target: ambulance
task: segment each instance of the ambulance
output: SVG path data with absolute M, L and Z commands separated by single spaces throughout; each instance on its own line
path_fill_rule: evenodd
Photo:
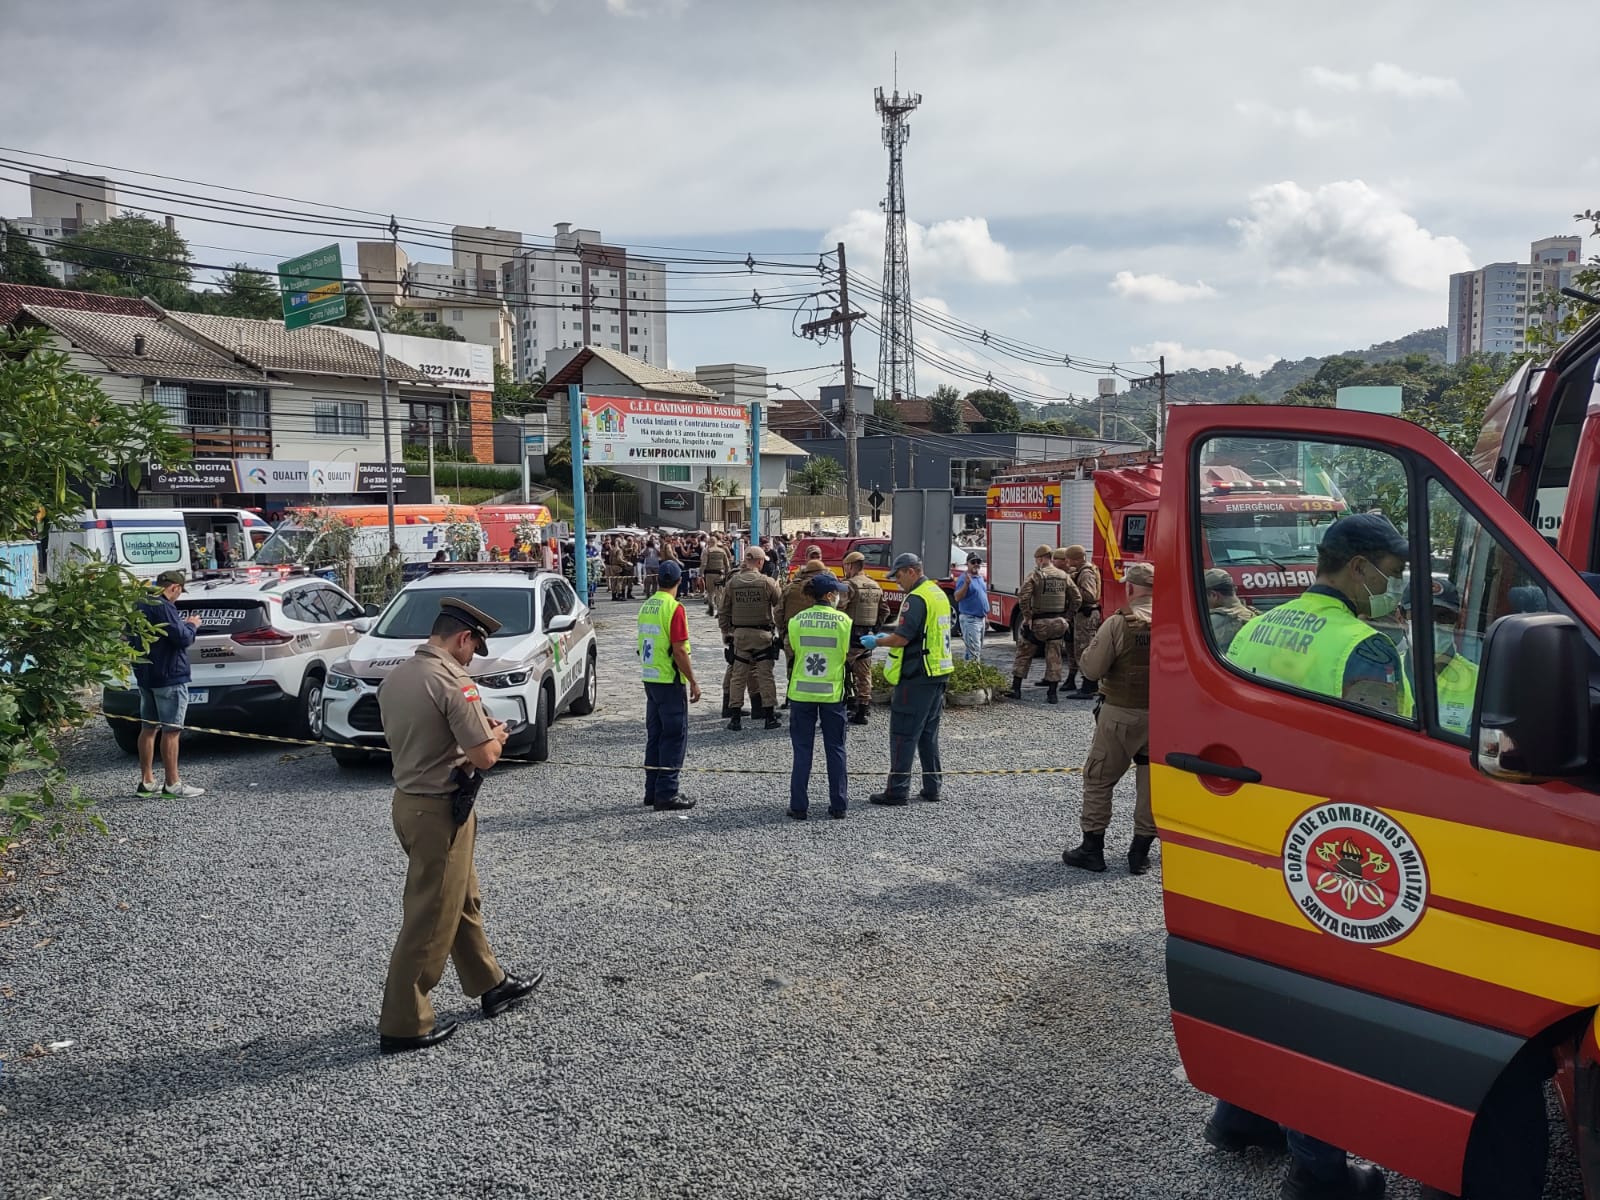
M 1455 1196 L 1516 1200 L 1542 1197 L 1550 1135 L 1572 1137 L 1587 1196 L 1600 1198 L 1600 720 L 1600 390 L 1600 320 L 1595 320 L 1547 362 L 1522 368 L 1492 404 L 1478 449 L 1469 462 L 1413 422 L 1369 413 L 1275 406 L 1180 406 L 1169 419 L 1155 540 L 1156 586 L 1151 658 L 1150 773 L 1161 848 L 1171 1017 L 1186 1076 L 1193 1086 Z M 1240 671 L 1219 649 L 1207 618 L 1203 574 L 1234 533 L 1207 504 L 1214 463 L 1234 461 L 1241 445 L 1274 464 L 1298 463 L 1324 474 L 1360 508 L 1387 515 L 1409 542 L 1410 640 L 1416 653 L 1411 711 L 1384 711 Z M 1443 720 L 1444 663 L 1476 679 L 1469 720 Z M 1565 1128 L 1546 1123 L 1546 1085 L 1559 1097 Z M 1452 603 L 1435 606 L 1441 576 L 1453 587 Z
M 1039 545 L 1084 545 L 1102 578 L 1101 610 L 1107 616 L 1123 604 L 1125 565 L 1153 559 L 1164 467 L 1152 452 L 1135 452 L 1059 462 L 1001 476 L 990 486 L 986 505 L 991 623 L 1017 635 L 1020 626 L 1019 591 L 1034 566 L 1033 551 Z M 1206 547 L 1215 560 L 1207 564 L 1227 569 L 1245 603 L 1264 610 L 1295 596 L 1313 581 L 1320 530 L 1349 507 L 1343 497 L 1307 487 L 1300 462 L 1263 460 L 1252 445 L 1240 444 L 1207 467 L 1201 503 L 1217 535 Z

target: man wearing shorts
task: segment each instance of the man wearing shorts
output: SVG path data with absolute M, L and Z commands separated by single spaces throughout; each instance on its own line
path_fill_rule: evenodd
M 183 616 L 175 602 L 184 589 L 185 577 L 181 571 L 167 571 L 156 577 L 157 592 L 138 606 L 143 614 L 157 629 L 157 635 L 146 649 L 144 659 L 135 664 L 135 676 L 139 691 L 141 724 L 138 743 L 141 779 L 135 794 L 154 797 L 158 792 L 153 771 L 158 731 L 165 780 L 158 794 L 167 799 L 199 797 L 205 790 L 182 783 L 178 769 L 179 737 L 185 721 L 191 672 L 187 649 L 193 643 L 200 620 L 197 615 Z

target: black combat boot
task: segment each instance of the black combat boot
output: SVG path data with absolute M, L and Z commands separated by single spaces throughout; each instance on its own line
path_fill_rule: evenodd
M 865 702 L 857 705 L 855 711 L 848 719 L 849 724 L 862 725 L 866 725 L 869 723 L 868 714 L 869 707 Z
M 1150 867 L 1150 850 L 1155 839 L 1154 835 L 1135 835 L 1132 839 L 1128 853 L 1128 866 L 1130 874 L 1139 875 L 1148 874 Z
M 1056 682 L 1049 682 L 1046 702 L 1053 705 L 1058 703 L 1058 690 L 1059 684 Z
M 1076 687 L 1078 678 L 1076 670 L 1068 672 L 1068 673 L 1062 685 L 1069 694 L 1073 693 Z
M 726 727 L 730 731 L 742 731 L 742 709 L 741 712 L 734 715 Z
M 1010 698 L 1017 700 L 1022 700 L 1022 695 L 1021 688 L 1023 680 L 1022 676 L 1014 676 L 1011 690 L 1008 694 Z
M 1104 832 L 1084 832 L 1082 844 L 1075 849 L 1064 851 L 1062 858 L 1067 865 L 1095 872 L 1104 873 L 1107 869 L 1104 854 Z
M 1038 688 L 1050 686 L 1050 681 L 1042 678 L 1041 679 L 1033 682 L 1031 686 Z
M 1071 693 L 1072 698 L 1087 699 L 1095 697 L 1098 693 L 1098 683 L 1085 676 L 1077 689 Z
M 782 727 L 782 721 L 773 709 L 767 708 L 765 717 L 764 728 L 770 730 Z

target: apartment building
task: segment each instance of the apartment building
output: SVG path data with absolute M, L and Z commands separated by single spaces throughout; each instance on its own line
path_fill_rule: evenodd
M 1493 263 L 1473 271 L 1454 274 L 1450 277 L 1446 361 L 1452 363 L 1476 353 L 1522 353 L 1527 349 L 1527 329 L 1560 319 L 1565 306 L 1547 306 L 1541 299 L 1571 284 L 1573 275 L 1582 265 L 1582 238 L 1578 236 L 1554 236 L 1533 241 L 1527 263 Z
M 532 377 L 544 364 L 549 352 L 592 346 L 614 350 L 651 365 L 667 366 L 666 294 L 664 265 L 631 255 L 625 247 L 605 243 L 597 230 L 573 229 L 569 222 L 558 223 L 551 247 L 527 247 L 503 265 L 502 293 L 516 316 L 514 369 L 519 380 Z
M 10 226 L 27 239 L 45 260 L 48 269 L 63 284 L 72 283 L 80 272 L 76 265 L 59 262 L 52 257 L 60 241 L 92 225 L 102 223 L 120 215 L 115 188 L 107 178 L 66 173 L 31 173 L 29 177 L 30 193 L 30 215 L 3 219 Z
M 497 362 L 512 364 L 514 319 L 501 294 L 502 269 L 522 246 L 522 233 L 493 227 L 455 226 L 451 235 L 451 262 L 442 263 L 413 260 L 400 245 L 389 242 L 357 242 L 358 272 L 380 317 L 396 306 L 413 310 L 421 324 L 450 326 L 466 341 L 492 346 Z

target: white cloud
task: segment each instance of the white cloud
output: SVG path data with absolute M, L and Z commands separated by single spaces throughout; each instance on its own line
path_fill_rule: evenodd
M 1423 98 L 1458 100 L 1463 98 L 1463 90 L 1454 78 L 1423 75 L 1390 63 L 1373 64 L 1364 74 L 1340 72 L 1314 65 L 1306 71 L 1310 82 L 1327 90 L 1351 93 L 1365 90 L 1377 94 L 1393 95 L 1408 99 Z
M 1325 184 L 1311 192 L 1290 180 L 1258 189 L 1249 196 L 1250 216 L 1231 220 L 1245 247 L 1259 251 L 1276 277 L 1288 283 L 1353 282 L 1366 275 L 1414 288 L 1441 291 L 1450 273 L 1471 269 L 1472 261 L 1467 247 L 1456 237 L 1432 234 L 1394 202 L 1358 179 Z
M 1218 295 L 1217 290 L 1199 279 L 1194 284 L 1184 284 L 1160 274 L 1137 274 L 1123 269 L 1117 273 L 1108 286 L 1118 297 L 1164 304 L 1173 304 L 1213 298 Z
M 1223 369 L 1237 365 L 1252 374 L 1260 374 L 1279 360 L 1277 354 L 1261 359 L 1247 359 L 1229 350 L 1189 348 L 1179 342 L 1157 341 L 1149 344 L 1130 348 L 1130 357 L 1139 360 L 1156 360 L 1165 355 L 1165 366 L 1168 371 L 1191 369 Z
M 1353 130 L 1353 123 L 1343 118 L 1321 118 L 1301 106 L 1285 110 L 1255 101 L 1242 101 L 1235 105 L 1236 112 L 1249 119 L 1275 129 L 1288 131 L 1305 138 L 1318 138 Z
M 996 284 L 1014 283 L 1017 277 L 1013 255 L 1007 247 L 993 239 L 985 218 L 963 217 L 924 225 L 907 220 L 907 246 L 913 282 L 932 281 L 943 283 L 966 281 Z M 883 213 L 855 209 L 843 224 L 829 230 L 822 240 L 825 249 L 842 240 L 862 269 L 874 273 L 882 263 L 885 221 Z

